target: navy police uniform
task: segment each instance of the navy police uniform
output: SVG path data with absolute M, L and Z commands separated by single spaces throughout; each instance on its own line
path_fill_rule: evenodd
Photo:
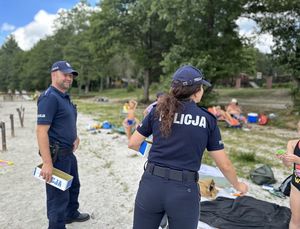
M 79 205 L 78 198 L 80 186 L 78 174 L 77 163 L 76 157 L 73 153 L 73 144 L 77 136 L 76 121 L 77 117 L 77 113 L 75 105 L 73 105 L 68 94 L 61 92 L 51 85 L 38 99 L 38 112 L 37 125 L 50 125 L 50 128 L 48 132 L 50 145 L 59 144 L 59 149 L 57 158 L 53 165 L 54 167 L 63 171 L 73 176 L 72 186 L 67 191 L 62 191 L 46 183 L 47 205 L 47 214 L 49 221 L 49 229 L 65 229 L 65 220 L 68 218 L 76 218 L 80 214 L 78 211 Z
M 175 229 L 195 229 L 198 223 L 200 207 L 200 196 L 199 187 L 197 183 L 198 177 L 198 171 L 200 168 L 202 156 L 205 149 L 209 151 L 220 150 L 224 148 L 221 138 L 220 131 L 217 125 L 216 120 L 212 115 L 203 108 L 199 108 L 195 102 L 188 100 L 183 102 L 183 110 L 179 113 L 175 114 L 170 136 L 164 138 L 160 131 L 159 125 L 160 121 L 155 115 L 155 107 L 145 118 L 142 123 L 136 130 L 145 137 L 147 137 L 153 134 L 153 144 L 149 153 L 148 162 L 141 180 L 135 202 L 134 223 L 133 229 L 149 229 L 158 228 L 163 215 L 167 213 L 170 228 Z

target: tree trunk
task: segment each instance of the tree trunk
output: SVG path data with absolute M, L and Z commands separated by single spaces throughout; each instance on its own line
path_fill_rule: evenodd
M 267 76 L 266 81 L 266 85 L 267 89 L 272 89 L 272 85 L 273 77 L 271 76 Z
M 235 87 L 236 88 L 238 89 L 241 88 L 241 77 L 237 77 L 239 78 L 236 78 Z
M 300 112 L 300 77 L 294 77 L 295 83 L 293 88 L 292 86 L 292 90 L 291 92 L 293 100 L 293 110 L 297 112 Z
M 89 92 L 90 80 L 87 80 L 85 86 L 85 94 L 87 94 Z
M 149 102 L 149 95 L 150 79 L 149 81 L 150 77 L 149 78 L 150 74 L 150 70 L 149 68 L 147 69 L 146 70 L 144 74 L 144 93 L 143 102 Z
M 78 95 L 80 96 L 82 93 L 82 85 L 81 81 L 79 81 L 78 86 Z
M 110 77 L 106 77 L 106 88 L 110 88 Z

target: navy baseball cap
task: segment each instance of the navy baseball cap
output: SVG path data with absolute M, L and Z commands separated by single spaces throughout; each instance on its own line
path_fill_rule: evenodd
M 70 64 L 66 61 L 58 61 L 56 62 L 52 65 L 51 72 L 58 71 L 58 70 L 66 74 L 71 74 L 75 77 L 78 76 L 78 72 L 73 69 Z
M 189 86 L 202 84 L 207 86 L 209 87 L 212 85 L 207 81 L 205 80 L 202 71 L 197 68 L 193 66 L 189 65 L 185 65 L 176 70 L 177 71 L 173 74 L 172 81 L 172 85 L 176 85 L 180 84 L 184 86 Z

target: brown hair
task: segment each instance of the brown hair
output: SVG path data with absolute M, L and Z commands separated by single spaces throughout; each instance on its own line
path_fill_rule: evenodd
M 163 95 L 157 104 L 155 114 L 156 118 L 160 118 L 160 130 L 162 134 L 162 136 L 167 137 L 171 134 L 171 129 L 174 119 L 175 113 L 177 112 L 181 112 L 182 110 L 182 101 L 191 99 L 190 98 L 190 96 L 196 93 L 201 90 L 201 85 L 182 86 L 181 84 L 177 85 L 173 85 L 170 90 L 170 92 Z

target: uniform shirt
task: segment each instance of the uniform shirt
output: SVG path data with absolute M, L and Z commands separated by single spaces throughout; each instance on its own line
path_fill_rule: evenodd
M 217 125 L 215 117 L 206 110 L 197 106 L 192 100 L 183 102 L 183 108 L 181 112 L 175 114 L 170 136 L 166 137 L 162 137 L 159 127 L 160 121 L 155 115 L 156 106 L 154 107 L 150 113 L 145 118 L 142 123 L 137 129 L 138 132 L 144 136 L 147 137 L 153 134 L 153 144 L 149 152 L 148 162 L 155 164 L 181 170 L 198 171 L 200 168 L 202 156 L 205 149 L 209 151 L 220 150 L 224 148 L 221 138 L 220 131 Z
M 157 101 L 156 101 L 152 103 L 146 108 L 147 114 L 150 113 L 153 108 L 157 105 Z
M 51 85 L 46 91 L 42 93 L 38 100 L 38 106 L 37 125 L 50 125 L 50 128 L 48 132 L 50 144 L 51 143 L 59 142 L 60 148 L 73 148 L 73 143 L 77 137 L 76 121 L 77 117 L 77 113 L 75 105 L 73 105 L 68 94 L 61 92 Z

